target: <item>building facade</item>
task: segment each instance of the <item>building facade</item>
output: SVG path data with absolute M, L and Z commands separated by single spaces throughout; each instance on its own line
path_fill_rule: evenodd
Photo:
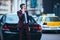
M 34 3 L 32 2 L 32 0 L 0 0 L 0 14 L 6 14 L 6 13 L 16 13 L 18 10 L 20 10 L 20 5 L 21 3 L 25 3 L 27 5 L 27 9 L 28 9 L 29 13 L 32 13 L 32 14 L 40 14 L 41 11 L 41 8 L 42 8 L 42 0 L 36 0 L 35 4 L 36 3 L 36 7 L 33 7 L 33 8 L 31 6 L 33 4 L 33 6 L 34 6 Z M 33 0 L 34 1 L 34 0 Z M 32 4 L 31 4 L 32 3 Z

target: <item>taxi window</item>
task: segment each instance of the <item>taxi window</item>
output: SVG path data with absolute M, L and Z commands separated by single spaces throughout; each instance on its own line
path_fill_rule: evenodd
M 50 20 L 50 18 L 48 17 L 46 17 L 46 21 L 49 22 Z
M 60 21 L 60 19 L 57 17 L 46 17 L 46 21 Z
M 49 19 L 52 21 L 60 21 L 60 19 L 58 17 L 54 17 Z

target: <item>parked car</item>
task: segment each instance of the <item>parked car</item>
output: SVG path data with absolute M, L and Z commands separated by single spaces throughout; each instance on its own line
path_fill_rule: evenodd
M 37 15 L 36 15 L 28 14 L 33 17 L 36 22 L 38 19 Z
M 2 28 L 1 30 L 2 25 L 1 24 L 2 24 L 2 20 L 1 20 L 4 15 L 5 14 L 0 14 L 0 36 L 0 40 L 2 40 Z
M 2 27 L 3 39 L 6 40 L 18 40 L 19 38 L 19 33 L 16 26 L 17 26 L 19 19 L 17 15 L 18 14 L 6 14 L 4 18 L 3 16 L 3 20 L 2 18 L 4 25 Z M 40 25 L 38 24 L 37 23 L 30 15 L 29 17 L 29 30 L 31 34 L 31 39 L 34 40 L 40 40 L 42 35 L 42 29 Z M 25 34 L 25 33 L 24 32 L 24 34 Z
M 42 26 L 42 30 L 47 30 L 45 31 L 49 30 L 51 31 L 55 31 L 58 30 L 56 31 L 60 30 L 60 18 L 57 16 L 40 16 L 37 23 Z

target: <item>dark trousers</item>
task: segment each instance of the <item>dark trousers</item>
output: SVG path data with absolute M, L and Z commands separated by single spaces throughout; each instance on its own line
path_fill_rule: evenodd
M 27 39 L 27 40 L 31 40 L 31 36 L 29 30 L 28 25 L 22 25 L 24 26 L 20 28 L 19 33 L 19 40 L 24 40 L 22 39 L 23 37 L 23 33 L 25 30 L 25 32 Z

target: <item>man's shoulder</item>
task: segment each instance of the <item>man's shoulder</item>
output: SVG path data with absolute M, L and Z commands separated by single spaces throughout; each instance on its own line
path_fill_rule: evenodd
M 16 11 L 19 12 L 23 12 L 20 10 Z
M 22 11 L 20 10 L 18 10 L 17 13 L 22 13 Z

